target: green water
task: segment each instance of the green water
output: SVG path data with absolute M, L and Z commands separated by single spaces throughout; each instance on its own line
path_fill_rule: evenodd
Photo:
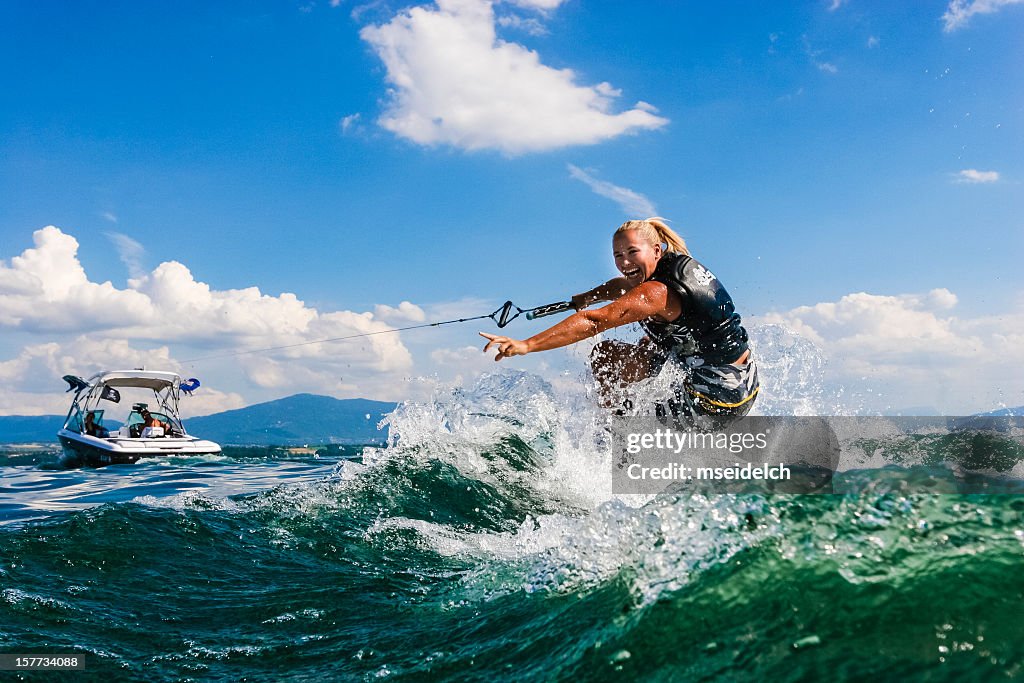
M 987 681 L 1024 678 L 1024 496 L 932 493 L 906 488 L 907 476 L 935 477 L 935 448 L 955 448 L 955 439 L 931 448 L 928 462 L 864 469 L 848 475 L 858 494 L 614 497 L 594 437 L 558 426 L 566 412 L 529 383 L 500 394 L 510 408 L 504 416 L 478 394 L 405 409 L 391 425 L 403 436 L 390 448 L 293 457 L 274 451 L 230 452 L 216 459 L 152 461 L 95 470 L 60 470 L 43 455 L 7 455 L 0 505 L 0 653 L 83 653 L 86 671 L 6 675 L 13 680 L 274 681 L 287 680 L 623 681 L 900 680 Z

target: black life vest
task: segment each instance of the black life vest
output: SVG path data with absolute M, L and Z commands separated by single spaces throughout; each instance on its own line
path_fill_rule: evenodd
M 715 276 L 704 266 L 690 256 L 667 251 L 661 257 L 650 281 L 660 282 L 679 295 L 682 303 L 681 315 L 669 323 L 652 317 L 639 322 L 650 338 L 667 352 L 678 348 L 686 355 L 699 355 L 707 364 L 720 365 L 736 361 L 748 349 L 748 334 L 741 324 L 741 317 L 736 313 L 731 297 Z M 696 354 L 689 351 L 696 344 Z

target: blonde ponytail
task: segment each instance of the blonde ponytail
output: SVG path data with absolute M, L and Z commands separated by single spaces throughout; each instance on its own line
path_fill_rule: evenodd
M 652 244 L 665 245 L 668 251 L 689 255 L 688 249 L 683 238 L 668 226 L 663 218 L 657 217 L 652 217 L 644 220 L 631 220 L 624 223 L 617 229 L 615 234 L 633 230 L 638 231 L 645 240 Z

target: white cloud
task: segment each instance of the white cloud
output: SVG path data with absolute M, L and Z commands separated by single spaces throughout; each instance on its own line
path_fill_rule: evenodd
M 387 4 L 387 0 L 371 0 L 368 2 L 354 6 L 350 14 L 352 20 L 356 22 L 361 22 L 363 15 L 369 12 L 373 12 L 381 8 L 386 8 Z
M 484 353 L 481 348 L 488 340 L 478 337 L 481 341 L 479 346 L 464 346 L 456 348 L 441 348 L 433 350 L 430 355 L 430 359 L 439 372 L 451 377 L 455 384 L 460 384 L 485 372 L 494 372 L 500 369 L 499 364 L 494 361 L 495 352 Z
M 1017 4 L 1024 2 L 1024 0 L 952 0 L 942 16 L 945 32 L 952 32 L 966 26 L 973 15 L 980 14 L 987 14 L 994 13 L 1006 6 Z
M 542 375 L 546 381 L 556 384 L 566 382 L 579 392 L 581 382 L 590 382 L 590 373 L 585 368 L 589 350 L 597 340 L 591 339 L 563 349 L 498 361 L 494 360 L 496 353 L 493 348 L 485 353 L 482 348 L 488 342 L 474 331 L 470 338 L 476 345 L 464 345 L 465 336 L 455 344 L 432 348 L 429 353 L 429 363 L 433 370 L 432 375 L 440 385 L 464 385 L 472 382 L 482 374 L 500 372 L 506 370 L 522 370 Z M 485 329 L 484 331 L 499 334 L 509 334 L 508 330 Z
M 922 294 L 887 296 L 859 293 L 848 294 L 835 302 L 825 302 L 759 317 L 757 322 L 780 323 L 817 344 L 830 359 L 830 375 L 853 392 L 869 386 L 883 395 L 871 409 L 880 410 L 917 405 L 933 405 L 950 414 L 977 412 L 995 407 L 1003 400 L 1015 405 L 1024 404 L 1024 371 L 1006 363 L 1024 341 L 1024 309 L 998 316 L 962 317 L 955 315 L 957 296 L 945 288 Z
M 135 278 L 141 277 L 145 274 L 142 262 L 145 255 L 145 248 L 140 242 L 124 234 L 115 232 L 106 232 L 106 236 L 113 242 L 121 260 L 128 269 L 130 277 Z
M 876 47 L 880 44 L 879 38 L 875 36 L 869 36 L 867 42 L 867 46 L 870 50 Z
M 617 203 L 625 214 L 634 218 L 644 218 L 655 216 L 657 212 L 652 202 L 645 196 L 630 189 L 618 186 L 606 181 L 596 179 L 590 174 L 572 164 L 568 164 L 568 168 L 572 177 L 586 184 L 597 194 L 612 200 Z
M 34 246 L 0 265 L 0 333 L 16 331 L 36 338 L 8 359 L 0 359 L 0 380 L 9 390 L 0 396 L 0 414 L 51 414 L 66 411 L 67 403 L 59 378 L 66 373 L 86 375 L 102 369 L 145 366 L 202 378 L 205 384 L 189 407 L 192 415 L 238 407 L 258 396 L 263 400 L 301 392 L 395 400 L 429 394 L 430 382 L 458 381 L 497 365 L 481 352 L 476 330 L 494 330 L 490 321 L 399 334 L 395 333 L 313 344 L 306 342 L 386 330 L 426 320 L 450 320 L 487 313 L 498 304 L 474 298 L 422 308 L 410 302 L 377 306 L 372 312 L 324 311 L 307 306 L 293 294 L 265 295 L 257 287 L 219 291 L 196 279 L 184 264 L 169 261 L 120 288 L 90 281 L 77 258 L 78 241 L 52 225 L 33 233 Z M 980 411 L 1000 404 L 1024 405 L 1024 374 L 1013 361 L 1024 342 L 1024 306 L 989 317 L 958 315 L 958 297 L 947 289 L 936 289 L 926 293 L 889 296 L 859 293 L 762 317 L 762 321 L 782 323 L 814 341 L 831 356 L 834 377 L 850 387 L 883 386 L 886 406 L 934 405 L 950 413 Z M 204 361 L 196 358 L 292 344 L 305 344 L 277 351 Z M 507 361 L 505 365 L 528 367 L 562 357 L 545 354 Z M 564 355 L 586 357 L 578 347 Z M 433 381 L 409 376 L 433 373 Z M 241 375 L 230 382 L 218 376 Z
M 25 346 L 16 358 L 0 362 L 0 380 L 10 389 L 0 394 L 0 414 L 40 415 L 66 413 L 70 404 L 70 395 L 62 392 L 67 387 L 60 378 L 67 373 L 87 377 L 104 370 L 144 367 L 181 372 L 181 366 L 170 356 L 169 347 L 135 348 L 126 340 L 113 340 L 80 336 L 65 343 L 49 342 Z M 245 403 L 239 394 L 204 386 L 202 390 L 181 402 L 182 416 L 194 416 L 242 407 Z
M 50 363 L 47 377 L 110 368 L 114 365 L 176 367 L 182 357 L 169 353 L 166 343 L 202 350 L 188 354 L 197 357 L 228 354 L 243 350 L 304 344 L 256 356 L 243 356 L 240 365 L 258 386 L 300 391 L 323 390 L 335 395 L 365 390 L 375 395 L 401 393 L 394 380 L 410 370 L 414 361 L 398 334 L 376 334 L 353 340 L 311 344 L 306 342 L 386 331 L 394 329 L 376 315 L 395 320 L 422 320 L 423 311 L 407 301 L 395 308 L 383 306 L 377 312 L 321 311 L 307 306 L 293 294 L 265 295 L 257 287 L 219 291 L 196 279 L 185 265 L 173 261 L 162 263 L 151 272 L 129 280 L 126 288 L 90 281 L 77 258 L 78 240 L 52 225 L 34 232 L 34 247 L 0 265 L 0 328 L 45 336 L 81 337 L 67 347 L 75 350 Z M 25 364 L 25 359 L 0 363 L 0 377 Z M 284 368 L 274 381 L 269 380 L 261 363 Z M 154 349 L 135 349 L 130 343 L 155 341 L 162 345 Z
M 499 40 L 495 33 L 495 19 L 491 4 L 485 0 L 438 0 L 437 6 L 415 6 L 397 15 L 387 24 L 362 28 L 361 37 L 372 46 L 386 66 L 391 101 L 378 123 L 399 136 L 423 145 L 448 145 L 467 150 L 495 149 L 510 154 L 549 150 L 572 145 L 593 144 L 627 133 L 662 127 L 669 121 L 654 114 L 647 105 L 615 114 L 611 109 L 619 92 L 607 84 L 579 86 L 574 71 L 544 66 L 538 54 L 518 44 Z M 531 6 L 557 5 L 553 2 L 532 2 Z
M 918 295 L 882 296 L 860 292 L 847 295 L 836 301 L 794 308 L 782 317 L 768 322 L 784 322 L 819 345 L 830 343 L 835 349 L 837 340 L 870 354 L 887 354 L 895 349 L 898 353 L 936 351 L 947 353 L 962 352 L 966 347 L 950 328 L 947 320 L 936 317 L 936 312 L 949 309 L 956 304 L 956 296 L 944 289 L 938 289 L 923 297 Z
M 111 212 L 102 212 L 100 215 L 101 217 L 110 222 L 116 224 L 118 220 L 117 216 Z
M 342 133 L 348 133 L 358 122 L 360 118 L 360 113 L 355 113 L 342 118 L 340 122 L 340 126 Z
M 820 71 L 831 74 L 836 74 L 840 70 L 833 63 L 819 59 L 824 54 L 824 50 L 818 49 L 813 49 L 808 38 L 805 34 L 802 38 L 805 52 L 812 62 Z
M 524 31 L 530 35 L 535 36 L 547 35 L 549 30 L 539 21 L 533 17 L 524 18 L 517 15 L 503 15 L 497 17 L 497 24 L 505 28 L 510 28 Z
M 54 227 L 50 226 L 34 232 L 34 247 L 11 259 L 10 267 L 0 262 L 0 326 L 36 332 L 77 330 L 86 331 L 118 324 L 140 324 L 152 318 L 145 297 L 134 291 L 116 289 L 110 282 L 98 283 L 90 282 L 77 258 L 78 241 Z
M 959 183 L 977 184 L 998 182 L 1000 177 L 999 173 L 995 171 L 981 171 L 974 169 L 965 169 L 958 172 L 955 176 L 955 181 Z
M 0 398 L 0 414 L 52 414 L 65 412 L 69 402 L 59 378 L 66 373 L 88 376 L 100 370 L 142 367 L 168 370 L 203 379 L 203 389 L 182 406 L 185 415 L 207 414 L 300 392 L 312 392 L 340 397 L 362 396 L 384 400 L 427 399 L 437 387 L 469 380 L 483 370 L 495 370 L 494 360 L 480 352 L 483 342 L 475 332 L 496 330 L 491 320 L 392 334 L 396 327 L 478 316 L 496 308 L 498 302 L 472 298 L 429 305 L 425 309 L 409 301 L 373 307 L 372 312 L 328 311 L 308 307 L 292 293 L 269 296 L 255 287 L 219 291 L 196 279 L 185 264 L 169 261 L 119 287 L 91 282 L 77 258 L 78 240 L 51 225 L 33 233 L 34 246 L 6 262 L 0 261 L 0 336 L 14 331 L 32 340 L 0 363 L 0 379 L 9 389 Z M 515 367 L 533 368 L 552 359 L 550 355 L 516 359 Z M 367 334 L 354 339 L 336 338 Z
M 514 5 L 528 9 L 547 11 L 555 9 L 566 2 L 566 0 L 506 0 Z
M 397 308 L 385 305 L 377 305 L 374 310 L 375 317 L 390 324 L 399 325 L 405 325 L 419 323 L 423 323 L 426 319 L 424 311 L 418 306 L 408 301 L 402 301 Z
M 0 381 L 7 387 L 14 386 L 18 383 L 30 381 L 39 382 L 40 378 L 47 377 L 54 374 L 58 368 L 56 358 L 60 351 L 60 345 L 55 342 L 26 346 L 16 358 L 5 361 L 0 361 Z
M 833 12 L 837 10 L 844 4 L 846 0 L 831 0 L 831 3 L 827 11 Z

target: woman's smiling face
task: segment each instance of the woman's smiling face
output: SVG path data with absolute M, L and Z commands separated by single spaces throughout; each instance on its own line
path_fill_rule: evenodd
M 653 245 L 642 237 L 639 230 L 628 230 L 614 234 L 613 239 L 613 255 L 617 269 L 622 273 L 632 288 L 645 281 L 653 274 L 662 253 L 661 245 Z

